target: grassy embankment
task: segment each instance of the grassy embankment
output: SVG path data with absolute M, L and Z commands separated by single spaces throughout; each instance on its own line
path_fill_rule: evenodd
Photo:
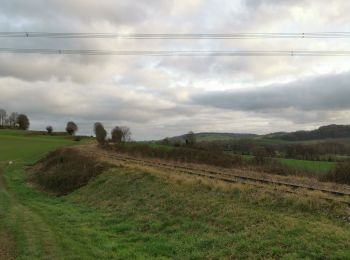
M 43 154 L 59 146 L 74 144 L 64 138 L 12 136 L 0 131 L 0 157 L 3 180 L 0 184 L 0 252 L 18 259 L 96 259 L 175 258 L 179 259 L 194 258 L 284 258 L 289 259 L 312 258 L 350 258 L 350 225 L 337 217 L 343 213 L 342 209 L 331 203 L 319 201 L 315 198 L 305 198 L 288 195 L 281 195 L 238 185 L 231 186 L 204 184 L 197 179 L 177 178 L 168 178 L 163 174 L 149 173 L 142 170 L 118 168 L 112 169 L 91 180 L 87 186 L 79 189 L 67 196 L 57 197 L 38 191 L 25 182 L 26 174 L 23 167 L 41 158 Z M 8 166 L 8 160 L 16 161 L 13 165 Z

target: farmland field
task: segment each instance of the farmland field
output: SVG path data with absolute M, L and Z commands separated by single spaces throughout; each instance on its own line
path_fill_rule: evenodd
M 300 160 L 292 159 L 278 158 L 273 159 L 283 164 L 295 169 L 307 172 L 322 173 L 323 173 L 327 172 L 331 170 L 335 167 L 335 163 L 334 162 L 322 161 L 318 161 Z M 242 155 L 243 159 L 248 161 L 252 160 L 255 156 L 247 155 Z
M 38 136 L 27 136 L 20 132 L 4 131 L 0 130 L 0 163 L 1 167 L 0 196 L 0 257 L 23 259 L 163 259 L 273 258 L 280 259 L 323 258 L 345 259 L 350 258 L 350 223 L 342 219 L 347 210 L 339 205 L 296 195 L 277 194 L 271 189 L 258 189 L 238 184 L 227 186 L 184 177 L 172 178 L 166 173 L 158 173 L 140 169 L 134 169 L 116 166 L 95 178 L 86 186 L 66 196 L 58 197 L 40 191 L 31 184 L 26 183 L 26 165 L 33 163 L 49 151 L 61 146 L 74 145 L 74 142 L 62 137 Z M 13 165 L 7 164 L 11 160 Z

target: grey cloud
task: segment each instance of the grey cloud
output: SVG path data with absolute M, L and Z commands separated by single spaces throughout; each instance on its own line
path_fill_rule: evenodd
M 270 112 L 283 109 L 292 109 L 304 111 L 321 110 L 343 110 L 350 109 L 350 103 L 349 99 L 350 95 L 350 73 L 345 74 L 335 75 L 325 77 L 321 77 L 298 81 L 286 84 L 269 86 L 251 89 L 236 91 L 208 92 L 204 94 L 192 97 L 193 102 L 199 104 L 207 106 L 211 106 L 219 108 L 243 111 L 264 112 Z
M 308 2 L 307 0 L 266 0 L 245 0 L 244 2 L 247 7 L 255 9 L 255 8 L 263 6 L 293 6 L 302 3 L 304 4 Z
M 83 127 L 90 127 L 93 121 L 102 121 L 111 126 L 118 124 L 130 125 L 138 137 L 143 138 L 180 134 L 189 130 L 200 131 L 227 131 L 264 132 L 314 126 L 316 122 L 336 122 L 345 123 L 349 118 L 343 111 L 349 109 L 348 74 L 298 81 L 306 75 L 318 75 L 340 71 L 350 71 L 350 63 L 344 58 L 252 57 L 211 57 L 199 58 L 181 57 L 108 57 L 24 55 L 6 55 L 0 54 L 0 106 L 10 110 L 27 112 L 31 118 L 33 128 L 42 126 L 50 122 L 63 122 L 69 119 L 79 121 Z M 219 1 L 155 0 L 151 1 L 107 0 L 100 1 L 90 0 L 2 0 L 0 11 L 0 31 L 99 32 L 178 33 L 282 32 L 288 30 L 296 31 L 347 30 L 350 19 L 347 13 L 350 6 L 347 0 L 322 1 L 292 0 L 279 1 L 275 0 Z M 222 41 L 156 41 L 89 39 L 1 39 L 1 47 L 26 48 L 53 48 L 127 50 L 277 50 L 304 49 L 348 49 L 349 41 L 341 40 L 321 41 L 282 40 Z M 252 87 L 282 80 L 296 80 L 288 85 L 273 85 L 252 89 Z M 248 86 L 247 90 L 233 91 L 238 86 Z M 225 92 L 206 92 L 217 89 L 232 89 Z M 192 97 L 193 102 L 188 102 L 188 96 Z
M 34 0 L 30 1 L 22 0 L 4 0 L 1 5 L 1 9 L 0 13 L 9 17 L 22 20 L 28 18 L 40 23 L 46 22 L 54 27 L 52 21 L 69 22 L 73 21 L 92 24 L 96 22 L 101 22 L 105 21 L 119 25 L 140 23 L 150 16 L 155 13 L 157 7 L 168 7 L 163 1 L 153 1 L 153 4 L 148 4 L 145 2 L 139 2 L 136 6 L 133 2 L 127 1 L 120 1 L 106 0 L 102 1 L 86 0 L 75 0 L 69 1 L 53 0 L 49 1 L 41 0 Z M 77 25 L 74 23 L 73 27 Z

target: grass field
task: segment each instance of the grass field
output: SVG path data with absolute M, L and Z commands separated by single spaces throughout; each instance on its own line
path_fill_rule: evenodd
M 280 162 L 291 167 L 295 168 L 295 169 L 309 172 L 313 172 L 318 173 L 316 172 L 323 173 L 328 172 L 334 168 L 335 167 L 335 163 L 334 162 L 320 161 L 311 161 L 303 160 L 285 159 L 276 159 Z
M 292 159 L 278 158 L 273 159 L 283 164 L 298 170 L 307 172 L 318 173 L 325 173 L 333 169 L 334 168 L 336 163 L 332 162 L 324 161 L 318 161 L 298 160 Z M 242 155 L 243 159 L 248 161 L 252 160 L 255 156 L 247 155 Z
M 33 160 L 39 156 L 45 154 L 49 150 L 62 146 L 67 145 L 72 143 L 72 141 L 65 139 L 61 137 L 39 136 L 32 136 L 25 133 L 25 131 L 9 130 L 0 130 L 0 160 L 11 160 L 15 161 L 17 160 L 29 162 L 31 158 Z
M 192 259 L 247 258 L 304 259 L 350 259 L 350 224 L 341 218 L 344 211 L 331 203 L 319 201 L 315 198 L 306 198 L 279 194 L 238 185 L 230 187 L 223 187 L 204 184 L 197 180 L 175 179 L 134 169 L 117 168 L 107 171 L 82 188 L 67 196 L 56 197 L 38 191 L 25 182 L 25 166 L 42 157 L 43 154 L 59 146 L 74 145 L 72 141 L 57 137 L 25 137 L 19 133 L 13 134 L 0 131 L 0 162 L 2 173 L 0 180 L 0 251 L 6 258 L 27 259 Z M 14 164 L 8 166 L 8 160 L 16 160 Z

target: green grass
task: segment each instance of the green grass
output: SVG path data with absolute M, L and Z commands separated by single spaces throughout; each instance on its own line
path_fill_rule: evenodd
M 70 196 L 73 200 L 107 212 L 113 220 L 110 229 L 117 231 L 116 239 L 120 239 L 120 246 L 124 249 L 127 257 L 131 249 L 140 257 L 146 257 L 193 258 L 243 258 L 307 258 L 333 256 L 350 256 L 348 235 L 350 235 L 349 227 L 336 220 L 331 220 L 321 213 L 308 207 L 307 203 L 292 199 L 286 200 L 261 195 L 255 196 L 257 191 L 236 189 L 225 192 L 208 186 L 189 183 L 178 183 L 161 179 L 147 173 L 117 169 L 101 175 L 91 184 Z
M 262 190 L 237 187 L 223 190 L 223 189 L 181 179 L 176 181 L 141 171 L 118 168 L 109 170 L 92 181 L 86 186 L 65 197 L 55 197 L 38 191 L 25 183 L 26 174 L 23 168 L 41 157 L 43 153 L 60 146 L 74 144 L 64 139 L 31 137 L 24 140 L 19 134 L 17 141 L 9 142 L 8 135 L 0 133 L 0 145 L 11 149 L 11 156 L 4 154 L 5 149 L 0 152 L 0 162 L 2 161 L 3 176 L 0 180 L 0 235 L 6 233 L 15 245 L 15 255 L 17 259 L 182 259 L 219 259 L 226 258 L 245 259 L 250 258 L 303 259 L 350 259 L 350 225 L 339 217 L 343 211 L 329 202 L 323 202 L 318 200 L 266 192 Z M 19 159 L 16 163 L 10 166 L 5 166 L 8 160 Z M 26 152 L 21 151 L 24 146 Z
M 300 160 L 292 159 L 278 158 L 273 159 L 294 169 L 307 172 L 318 173 L 324 173 L 328 172 L 334 168 L 336 164 L 335 162 L 321 161 L 316 161 Z M 242 159 L 249 161 L 253 160 L 254 156 L 250 155 L 241 155 Z
M 320 161 L 297 160 L 294 159 L 277 159 L 277 161 L 281 162 L 281 163 L 299 170 L 310 172 L 320 173 L 324 173 L 328 172 L 334 168 L 336 164 L 334 162 Z
M 27 161 L 31 159 L 35 159 L 36 157 L 44 154 L 51 150 L 61 146 L 72 144 L 73 142 L 69 140 L 65 139 L 61 137 L 39 136 L 28 136 L 24 134 L 21 135 L 19 131 L 0 130 L 0 160 L 4 161 L 11 160 L 16 161 L 18 160 Z

